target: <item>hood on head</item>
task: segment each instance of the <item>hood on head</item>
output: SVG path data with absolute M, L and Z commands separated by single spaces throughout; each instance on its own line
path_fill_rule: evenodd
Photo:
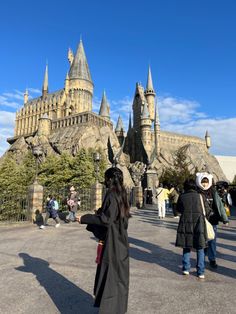
M 204 190 L 208 190 L 212 185 L 213 180 L 213 176 L 210 174 L 206 172 L 202 172 L 204 173 L 196 173 L 196 184 L 200 189 Z M 205 178 L 207 178 L 209 180 L 209 184 L 207 188 L 203 187 L 201 183 L 201 181 Z

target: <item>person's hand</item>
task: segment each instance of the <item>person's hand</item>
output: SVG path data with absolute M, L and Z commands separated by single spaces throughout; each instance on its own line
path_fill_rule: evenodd
M 75 219 L 78 223 L 81 223 L 81 216 L 76 216 Z

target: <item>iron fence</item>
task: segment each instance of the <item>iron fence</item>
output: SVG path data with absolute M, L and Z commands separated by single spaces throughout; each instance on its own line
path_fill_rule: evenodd
M 14 222 L 27 221 L 28 219 L 28 200 L 27 195 L 16 196 L 0 194 L 0 222 Z
M 69 187 L 63 187 L 65 188 L 58 189 L 54 189 L 44 188 L 44 210 L 46 210 L 46 200 L 49 195 L 50 195 L 54 196 L 57 201 L 59 205 L 59 211 L 68 211 L 68 208 L 67 201 L 69 197 Z M 91 209 L 91 196 L 93 192 L 92 188 L 79 188 L 75 190 L 79 193 L 78 194 L 80 201 L 80 203 L 79 210 L 84 211 L 90 211 Z

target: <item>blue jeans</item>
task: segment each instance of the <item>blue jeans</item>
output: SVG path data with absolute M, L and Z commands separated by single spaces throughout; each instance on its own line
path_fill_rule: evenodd
M 205 258 L 204 249 L 198 249 L 200 250 L 196 250 L 197 256 L 197 262 L 196 267 L 197 271 L 197 275 L 201 275 L 204 274 L 205 268 Z M 183 248 L 182 269 L 184 271 L 190 271 L 191 266 L 190 261 L 190 257 L 191 249 L 189 248 Z
M 208 246 L 207 253 L 209 262 L 217 260 L 216 259 L 216 246 L 217 230 L 217 225 L 213 225 L 213 227 L 215 234 L 215 238 L 213 240 L 209 241 L 208 242 Z
M 66 218 L 68 221 L 73 221 L 74 223 L 75 219 L 75 216 L 76 218 L 75 213 L 76 212 L 70 211 L 69 212 L 69 213 Z

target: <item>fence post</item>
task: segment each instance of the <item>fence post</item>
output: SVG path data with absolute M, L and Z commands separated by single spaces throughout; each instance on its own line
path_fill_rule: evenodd
M 33 184 L 29 186 L 28 191 L 28 203 L 29 201 L 28 210 L 28 217 L 31 222 L 35 223 L 37 219 L 35 218 L 42 213 L 43 209 L 43 186 L 41 185 L 35 180 Z
M 91 210 L 96 210 L 101 207 L 102 203 L 102 197 L 103 185 L 98 182 L 96 182 L 91 188 Z

